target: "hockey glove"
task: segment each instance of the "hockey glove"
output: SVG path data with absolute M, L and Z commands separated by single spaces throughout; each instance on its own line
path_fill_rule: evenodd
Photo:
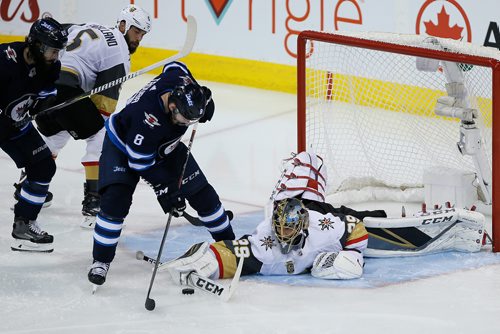
M 215 110 L 215 104 L 213 100 L 212 99 L 212 95 L 211 90 L 207 87 L 202 85 L 201 89 L 203 90 L 206 101 L 206 103 L 205 112 L 203 116 L 199 121 L 200 123 L 204 123 L 211 120 L 214 114 Z
M 177 218 L 182 217 L 184 212 L 186 208 L 186 204 L 185 200 L 182 196 L 178 195 L 176 196 L 175 196 L 172 202 L 173 202 L 172 209 L 172 215 Z
M 38 98 L 28 110 L 29 115 L 33 117 L 34 116 L 38 114 L 42 111 L 50 107 L 55 104 L 56 100 L 56 96 L 50 96 L 46 98 Z
M 49 137 L 54 135 L 64 130 L 57 121 L 56 114 L 59 111 L 49 112 L 44 112 L 42 111 L 35 116 L 35 121 L 38 129 L 44 136 Z
M 184 197 L 178 192 L 171 194 L 168 193 L 168 188 L 163 185 L 158 185 L 153 187 L 157 196 L 157 199 L 165 214 L 169 213 L 172 209 L 172 215 L 177 218 L 182 216 L 185 209 L 186 209 L 186 205 Z

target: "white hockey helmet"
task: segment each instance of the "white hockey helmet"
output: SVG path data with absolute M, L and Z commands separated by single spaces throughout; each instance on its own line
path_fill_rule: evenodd
M 146 11 L 139 7 L 135 5 L 129 5 L 121 11 L 117 20 L 117 27 L 120 25 L 121 21 L 125 21 L 125 29 L 124 34 L 126 34 L 131 27 L 134 26 L 148 33 L 150 32 L 151 28 L 151 24 L 152 24 L 150 16 Z

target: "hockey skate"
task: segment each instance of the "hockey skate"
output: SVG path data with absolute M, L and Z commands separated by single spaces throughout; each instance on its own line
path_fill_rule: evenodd
M 102 285 L 105 282 L 107 273 L 109 269 L 110 263 L 106 263 L 94 260 L 92 265 L 90 268 L 88 275 L 88 280 L 93 284 L 93 288 L 92 293 L 93 295 L 96 291 L 98 286 Z
M 19 201 L 19 197 L 23 183 L 26 178 L 26 174 L 24 170 L 22 168 L 20 177 L 18 183 L 14 183 L 13 185 L 15 189 L 13 196 L 15 200 L 16 204 Z M 46 196 L 45 201 L 42 207 L 45 208 L 51 206 L 53 198 L 53 194 L 49 191 Z M 14 208 L 14 204 L 11 208 L 12 211 Z
M 82 228 L 93 229 L 95 225 L 96 217 L 100 209 L 100 200 L 99 196 L 96 192 L 92 192 L 88 190 L 87 182 L 84 185 L 84 199 L 82 202 L 82 209 L 83 219 L 80 225 Z
M 11 244 L 11 249 L 15 251 L 38 252 L 53 252 L 53 236 L 44 231 L 42 231 L 36 221 L 31 221 L 24 218 L 16 217 L 13 226 L 12 237 L 16 240 Z

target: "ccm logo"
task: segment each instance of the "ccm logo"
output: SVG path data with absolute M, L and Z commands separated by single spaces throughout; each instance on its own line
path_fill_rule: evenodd
M 210 282 L 208 282 L 202 278 L 198 278 L 195 283 L 195 285 L 205 290 L 206 291 L 220 296 L 224 290 L 224 288 L 220 286 L 214 284 Z
M 453 219 L 453 214 L 452 216 L 444 217 L 440 217 L 429 219 L 424 219 L 422 223 L 422 225 L 434 224 L 439 223 L 450 221 Z
M 427 212 L 420 214 L 423 216 L 437 215 L 442 214 L 446 214 L 452 212 L 456 212 L 454 208 L 449 208 L 451 209 L 435 210 L 428 212 Z
M 192 180 L 199 175 L 200 175 L 200 170 L 196 170 L 196 171 L 187 177 L 182 180 L 182 183 L 183 185 Z

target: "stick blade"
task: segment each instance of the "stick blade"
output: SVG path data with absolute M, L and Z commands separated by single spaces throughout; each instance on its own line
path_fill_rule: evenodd
M 189 54 L 192 50 L 194 46 L 196 40 L 197 32 L 197 24 L 196 20 L 193 16 L 189 15 L 187 18 L 187 30 L 185 42 L 180 52 L 179 53 L 180 58 L 185 56 Z
M 224 292 L 222 296 L 221 297 L 222 301 L 227 302 L 229 301 L 234 294 L 236 289 L 237 289 L 242 271 L 244 259 L 244 257 L 240 257 L 240 261 L 239 261 L 237 269 L 231 282 L 228 288 Z

